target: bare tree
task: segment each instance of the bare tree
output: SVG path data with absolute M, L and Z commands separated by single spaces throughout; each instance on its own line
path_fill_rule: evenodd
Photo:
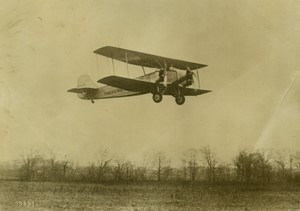
M 253 153 L 252 154 L 252 158 L 253 166 L 252 164 L 253 172 L 253 176 L 254 181 L 262 183 L 270 182 L 271 181 L 272 165 L 271 166 L 272 151 L 268 150 L 261 150 Z
M 123 165 L 123 175 L 124 179 L 129 180 L 131 180 L 136 179 L 134 173 L 135 166 L 129 161 L 125 161 Z
M 205 165 L 207 169 L 207 176 L 208 180 L 214 182 L 215 180 L 216 164 L 217 166 L 216 152 L 209 146 L 205 146 L 201 148 L 200 151 L 202 155 Z
M 149 163 L 150 161 L 149 156 L 148 154 L 144 154 L 143 157 L 143 159 L 141 163 L 139 164 L 138 165 L 135 170 L 135 173 L 138 180 L 146 180 L 147 178 L 147 172 L 149 167 Z
M 36 176 L 38 164 L 38 162 L 41 158 L 39 154 L 35 151 L 31 149 L 30 152 L 26 153 L 22 155 L 23 165 L 22 165 L 20 170 L 21 172 L 21 178 L 23 178 L 25 180 L 34 180 Z
M 96 170 L 97 172 L 97 169 L 95 163 L 92 162 L 91 164 L 90 162 L 87 168 L 87 175 L 86 175 L 88 180 L 93 181 L 96 179 L 97 175 Z
M 195 181 L 197 172 L 198 170 L 198 162 L 199 150 L 198 150 L 191 148 L 192 149 L 188 149 L 183 155 L 182 162 L 184 166 L 185 167 L 186 167 L 187 172 L 191 181 Z
M 115 180 L 121 180 L 125 178 L 123 178 L 124 176 L 123 174 L 125 162 L 124 159 L 119 158 L 114 161 L 115 164 L 112 169 L 113 173 L 113 176 Z
M 59 162 L 57 161 L 57 157 L 55 153 L 52 151 L 50 151 L 49 156 L 49 158 L 44 160 L 44 167 L 45 175 L 47 179 L 48 180 L 53 181 L 51 180 L 56 180 L 58 179 L 60 175 L 59 170 Z
M 67 156 L 66 154 L 64 158 L 61 162 L 62 172 L 62 176 L 64 180 L 67 178 L 67 173 L 68 169 L 71 169 L 71 162 L 67 157 Z
M 184 158 L 182 158 L 181 161 L 182 164 L 181 169 L 181 174 L 183 179 L 186 180 L 188 179 L 188 163 L 187 165 L 188 161 Z M 179 178 L 181 178 L 180 176 Z
M 98 170 L 97 175 L 99 180 L 104 180 L 106 178 L 109 167 L 109 163 L 112 161 L 113 157 L 109 151 L 109 150 L 105 148 L 98 150 L 97 159 L 97 164 Z
M 168 180 L 172 179 L 174 173 L 174 169 L 170 166 L 170 161 L 164 168 L 162 174 L 162 175 L 164 179 L 164 180 Z
M 288 151 L 284 150 L 280 150 L 275 153 L 274 160 L 277 165 L 279 175 L 280 175 L 282 183 L 286 181 L 287 173 L 287 167 L 291 161 L 290 159 L 290 155 Z
M 293 158 L 293 163 L 297 170 L 299 171 L 300 169 L 300 152 L 298 151 L 294 153 Z
M 219 163 L 216 169 L 217 174 L 216 172 L 217 176 L 218 174 L 218 179 L 215 180 L 226 181 L 231 181 L 231 168 L 230 164 L 223 163 Z
M 158 181 L 161 181 L 162 177 L 162 174 L 165 168 L 169 165 L 170 161 L 168 160 L 163 152 L 159 152 L 154 155 L 152 163 L 154 170 L 155 173 Z

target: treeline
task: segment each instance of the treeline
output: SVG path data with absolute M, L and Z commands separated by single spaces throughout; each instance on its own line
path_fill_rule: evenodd
M 61 181 L 96 182 L 119 181 L 150 181 L 154 180 L 159 181 L 206 181 L 211 183 L 220 182 L 236 182 L 249 184 L 258 183 L 262 184 L 275 183 L 291 183 L 300 181 L 300 152 L 293 152 L 286 150 L 275 151 L 271 150 L 240 150 L 236 156 L 228 163 L 223 162 L 218 157 L 215 150 L 209 146 L 205 146 L 199 149 L 187 149 L 181 156 L 181 163 L 175 167 L 171 165 L 171 160 L 162 152 L 153 153 L 151 156 L 145 156 L 142 162 L 136 163 L 123 159 L 118 158 L 106 149 L 99 150 L 96 160 L 91 162 L 85 166 L 76 165 L 66 157 L 58 160 L 54 153 L 50 153 L 47 157 L 41 155 L 34 150 L 22 155 L 22 158 L 12 164 L 0 165 L 0 177 L 3 179 L 15 179 L 25 181 Z

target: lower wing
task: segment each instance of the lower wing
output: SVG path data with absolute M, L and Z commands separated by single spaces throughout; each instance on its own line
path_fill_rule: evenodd
M 157 88 L 157 86 L 160 86 L 165 87 L 161 84 L 159 84 L 152 82 L 144 81 L 132 79 L 116 76 L 109 76 L 102 79 L 98 80 L 99 83 L 102 83 L 111 86 L 130 91 L 144 93 L 152 93 L 156 92 Z M 168 85 L 163 93 L 165 95 L 173 95 L 174 91 L 174 90 L 178 88 L 181 94 L 185 96 L 195 96 L 204 94 L 210 92 L 210 90 L 195 89 L 191 88 L 187 88 L 177 85 L 183 81 L 177 81 L 179 82 L 176 81 L 171 84 Z
M 122 89 L 135 92 L 148 93 L 152 92 L 156 87 L 157 86 L 156 84 L 151 82 L 143 81 L 132 79 L 116 76 L 109 76 L 102 79 L 98 80 L 98 82 L 104 84 Z
M 198 89 L 188 88 L 180 87 L 179 85 L 180 92 L 182 95 L 187 96 L 196 96 L 201 95 L 207 93 L 212 91 L 210 90 L 206 90 Z

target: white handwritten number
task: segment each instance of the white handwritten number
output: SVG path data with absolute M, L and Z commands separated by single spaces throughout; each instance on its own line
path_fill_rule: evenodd
M 16 204 L 21 207 L 26 207 L 24 206 L 30 207 L 34 207 L 35 203 L 35 202 L 31 200 L 25 201 L 26 200 L 22 201 L 17 201 Z

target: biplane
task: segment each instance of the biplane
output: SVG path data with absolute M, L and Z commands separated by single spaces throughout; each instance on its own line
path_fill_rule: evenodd
M 113 69 L 114 67 L 114 60 L 117 60 L 126 63 L 127 69 L 128 72 L 128 64 L 140 66 L 144 74 L 134 79 L 112 75 L 98 80 L 99 83 L 106 85 L 107 86 L 97 87 L 88 75 L 84 75 L 78 78 L 77 88 L 70 89 L 68 92 L 77 93 L 80 99 L 89 100 L 93 103 L 97 99 L 116 98 L 140 95 L 149 93 L 152 94 L 153 101 L 157 103 L 161 102 L 164 95 L 174 96 L 176 104 L 181 105 L 185 103 L 185 96 L 196 96 L 211 92 L 208 90 L 200 89 L 200 83 L 198 70 L 201 68 L 208 66 L 207 65 L 159 56 L 110 46 L 106 46 L 96 50 L 93 52 L 95 53 L 112 59 Z M 197 75 L 199 89 L 190 87 L 194 84 L 194 79 Z M 146 73 L 144 67 L 153 69 L 152 73 Z

